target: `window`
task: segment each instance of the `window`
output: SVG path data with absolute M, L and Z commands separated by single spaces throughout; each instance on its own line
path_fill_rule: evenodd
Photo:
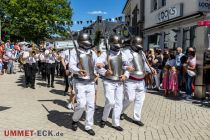
M 151 0 L 151 12 L 155 11 L 156 10 L 161 8 L 162 7 L 166 6 L 166 0 Z
M 151 0 L 151 11 L 154 11 L 158 9 L 158 0 Z
M 166 6 L 166 0 L 161 0 L 161 7 Z

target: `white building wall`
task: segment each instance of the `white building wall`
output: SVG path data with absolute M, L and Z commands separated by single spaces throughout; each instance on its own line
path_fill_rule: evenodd
M 165 10 L 163 9 L 171 6 L 174 6 L 176 4 L 183 3 L 183 16 L 187 16 L 195 13 L 198 11 L 198 0 L 166 0 L 166 6 L 163 7 L 159 9 L 152 12 L 151 11 L 151 1 L 153 0 L 145 0 L 145 23 L 144 28 L 147 28 L 157 25 L 156 17 L 160 11 Z

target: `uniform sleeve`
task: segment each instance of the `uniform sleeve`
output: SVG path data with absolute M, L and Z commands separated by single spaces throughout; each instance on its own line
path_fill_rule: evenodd
M 107 55 L 105 51 L 104 53 L 100 54 L 102 55 L 98 57 L 96 61 L 96 64 L 101 63 L 105 65 L 106 65 L 106 61 Z M 103 76 L 105 76 L 107 70 L 104 68 L 98 69 L 95 65 L 96 69 L 97 73 L 98 73 Z
M 72 73 L 77 74 L 79 74 L 77 73 L 81 70 L 77 67 L 78 62 L 77 55 L 75 49 L 71 50 L 70 54 L 71 52 L 69 63 L 70 61 L 69 65 L 69 69 Z

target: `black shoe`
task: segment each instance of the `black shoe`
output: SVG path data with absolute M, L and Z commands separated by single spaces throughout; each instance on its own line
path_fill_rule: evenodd
M 126 115 L 126 113 L 125 115 L 124 113 L 120 115 L 120 120 L 124 120 Z
M 104 128 L 106 124 L 106 122 L 102 120 L 101 119 L 100 126 L 102 128 Z
M 145 124 L 140 121 L 133 121 L 133 123 L 138 125 L 141 126 L 145 126 L 143 125 Z
M 47 87 L 50 88 L 50 85 L 48 83 Z
M 35 89 L 35 86 L 31 86 L 32 89 Z
M 55 88 L 54 85 L 51 85 L 52 88 Z
M 95 131 L 94 133 L 93 129 L 89 129 L 91 130 L 85 130 L 88 134 L 94 136 L 95 135 Z
M 122 127 L 118 126 L 113 126 L 111 127 L 119 131 L 123 131 L 124 129 Z
M 28 88 L 29 87 L 28 83 L 26 86 L 25 84 L 25 88 Z
M 74 122 L 73 120 L 72 125 L 72 129 L 73 131 L 77 131 L 78 126 L 78 122 Z

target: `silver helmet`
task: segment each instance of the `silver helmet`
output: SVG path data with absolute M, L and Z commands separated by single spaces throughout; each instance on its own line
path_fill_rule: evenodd
M 142 47 L 143 43 L 143 39 L 141 37 L 137 36 L 135 37 L 133 37 L 131 41 L 131 49 L 136 52 L 138 52 L 143 49 L 143 45 Z
M 111 35 L 109 39 L 110 48 L 113 52 L 114 51 L 118 52 L 120 49 L 122 45 L 122 41 L 120 37 L 116 35 Z
M 124 37 L 122 44 L 123 47 L 127 47 L 131 46 L 131 38 L 129 37 L 125 38 Z
M 90 37 L 87 33 L 80 33 L 77 39 L 78 45 L 79 43 L 79 47 L 82 47 L 84 49 L 91 49 L 92 47 L 92 42 L 91 44 L 92 41 Z

